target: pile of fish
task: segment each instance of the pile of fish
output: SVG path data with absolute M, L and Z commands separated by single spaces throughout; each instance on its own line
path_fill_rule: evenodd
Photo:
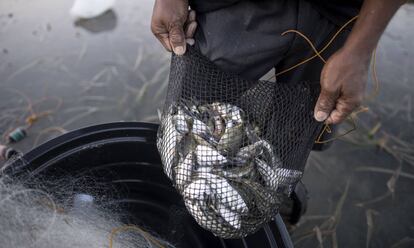
M 221 238 L 239 238 L 247 235 L 255 231 L 264 223 L 269 220 L 277 213 L 280 202 L 280 194 L 284 193 L 301 178 L 303 172 L 283 168 L 280 160 L 269 142 L 261 138 L 259 128 L 249 123 L 245 114 L 241 108 L 230 104 L 216 102 L 199 106 L 193 105 L 171 105 L 168 110 L 163 116 L 157 140 L 157 146 L 160 153 L 165 172 L 182 195 L 187 208 L 199 224 Z

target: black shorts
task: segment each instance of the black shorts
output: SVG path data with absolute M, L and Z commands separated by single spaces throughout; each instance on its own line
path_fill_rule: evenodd
M 295 34 L 287 34 L 282 36 L 283 32 L 292 29 L 300 31 L 308 37 L 318 49 L 322 48 L 340 27 L 319 13 L 309 2 L 302 0 L 272 0 L 268 1 L 241 1 L 227 7 L 204 13 L 198 13 L 197 17 L 198 27 L 196 34 L 196 46 L 202 53 L 224 70 L 234 72 L 245 78 L 258 79 L 274 67 L 277 73 L 315 54 L 303 38 Z M 278 81 L 292 83 L 304 80 L 318 83 L 323 65 L 321 59 L 317 58 L 292 71 L 278 77 Z M 322 55 L 326 60 L 342 46 L 350 31 L 345 30 Z

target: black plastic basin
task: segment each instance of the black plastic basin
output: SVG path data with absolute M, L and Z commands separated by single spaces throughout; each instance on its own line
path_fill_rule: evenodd
M 280 247 L 292 247 L 290 239 L 282 222 L 280 216 L 256 233 L 244 239 L 234 240 L 223 240 L 214 236 L 200 227 L 187 212 L 180 196 L 172 186 L 168 178 L 164 175 L 155 143 L 156 133 L 158 126 L 154 124 L 126 122 L 121 122 L 93 126 L 77 130 L 63 135 L 47 142 L 27 153 L 20 159 L 14 161 L 11 167 L 12 171 L 25 171 L 29 178 L 49 177 L 53 178 L 78 177 L 87 175 L 92 183 L 102 185 L 102 190 L 80 193 L 95 194 L 105 194 L 106 204 L 113 205 L 126 210 L 129 214 L 126 221 L 149 228 L 165 239 L 181 248 L 226 247 L 232 248 L 247 247 L 273 248 Z

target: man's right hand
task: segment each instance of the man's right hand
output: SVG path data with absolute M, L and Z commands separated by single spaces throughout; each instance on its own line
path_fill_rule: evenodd
M 178 55 L 183 55 L 186 50 L 186 40 L 193 38 L 197 26 L 195 12 L 189 10 L 188 0 L 156 0 L 154 6 L 151 27 L 153 33 L 165 48 L 165 49 Z

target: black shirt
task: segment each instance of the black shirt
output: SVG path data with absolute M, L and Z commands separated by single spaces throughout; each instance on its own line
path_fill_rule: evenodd
M 311 2 L 320 13 L 327 18 L 333 22 L 338 25 L 343 25 L 347 21 L 358 14 L 364 0 L 305 0 Z M 190 0 L 190 6 L 198 12 L 207 12 L 215 10 L 229 6 L 243 0 Z

